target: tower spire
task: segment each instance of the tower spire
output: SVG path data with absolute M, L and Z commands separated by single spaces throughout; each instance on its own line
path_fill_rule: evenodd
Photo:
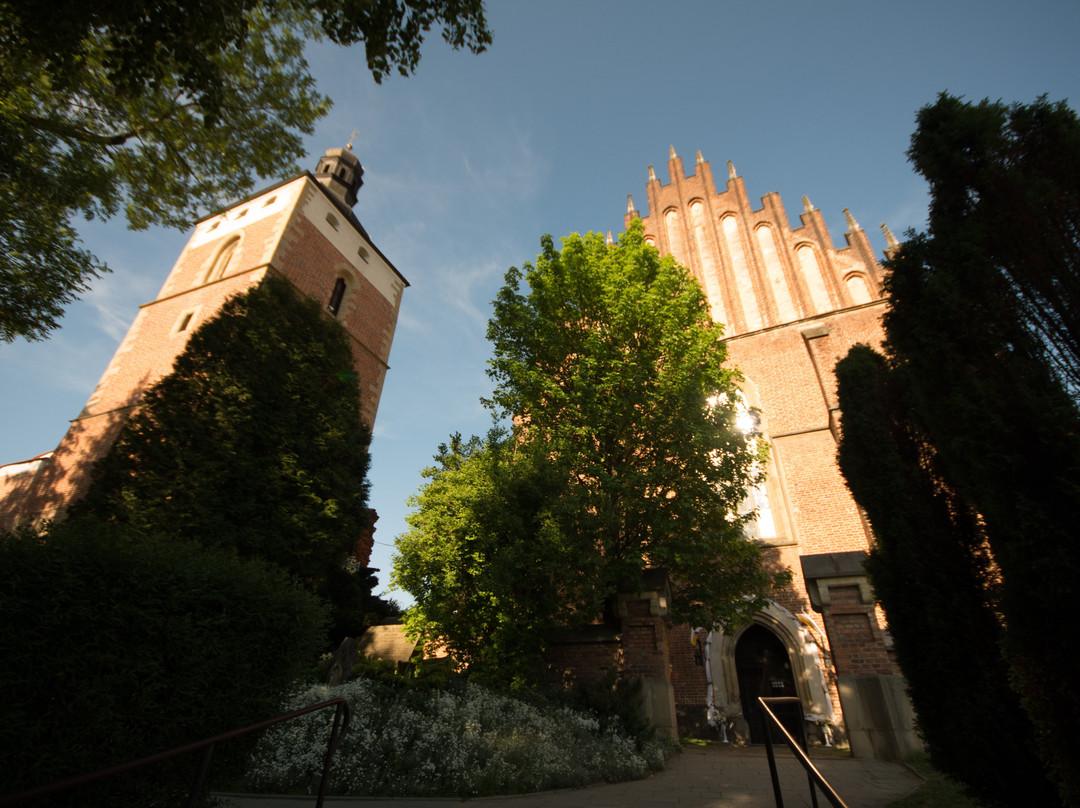
M 332 194 L 351 208 L 357 202 L 357 193 L 363 182 L 363 168 L 358 158 L 351 150 L 352 136 L 345 148 L 330 148 L 320 159 L 314 176 L 317 182 L 322 185 Z M 354 131 L 353 136 L 358 133 Z

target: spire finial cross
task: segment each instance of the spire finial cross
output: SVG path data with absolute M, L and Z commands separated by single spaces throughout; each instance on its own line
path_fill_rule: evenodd
M 359 134 L 357 130 L 354 129 L 351 134 L 347 142 L 346 147 L 347 150 L 351 151 L 354 138 Z

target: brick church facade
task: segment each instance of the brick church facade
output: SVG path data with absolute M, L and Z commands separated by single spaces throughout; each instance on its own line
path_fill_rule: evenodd
M 833 367 L 855 343 L 882 343 L 883 271 L 865 233 L 847 210 L 846 246 L 834 245 L 822 215 L 804 196 L 798 227 L 792 228 L 778 193 L 767 194 L 756 209 L 730 162 L 725 187 L 718 192 L 709 164 L 699 154 L 690 176 L 672 148 L 668 165 L 670 181 L 663 185 L 651 165 L 646 188 L 648 211 L 643 217 L 629 197 L 624 224 L 641 217 L 646 240 L 690 269 L 706 293 L 715 320 L 724 324 L 730 363 L 742 371 L 745 401 L 760 411 L 759 434 L 770 446 L 766 483 L 748 496 L 746 507 L 758 511 L 749 538 L 761 545 L 767 565 L 792 569 L 793 580 L 750 625 L 730 634 L 707 627 L 673 626 L 666 621 L 668 595 L 662 576 L 648 575 L 641 596 L 621 596 L 607 622 L 579 635 L 557 638 L 549 658 L 556 675 L 595 676 L 611 665 L 644 683 L 644 700 L 656 723 L 678 734 L 761 742 L 764 729 L 754 707 L 757 696 L 799 696 L 810 734 L 821 742 L 848 741 L 856 756 L 898 759 L 920 745 L 886 625 L 861 564 L 872 538 L 835 462 L 839 427 Z M 887 253 L 899 245 L 886 229 Z
M 837 467 L 838 412 L 834 366 L 855 343 L 882 343 L 883 271 L 864 231 L 846 209 L 845 247 L 834 245 L 821 213 L 804 197 L 798 227 L 792 229 L 778 193 L 765 194 L 756 210 L 730 162 L 725 187 L 718 193 L 709 163 L 698 154 L 690 177 L 672 148 L 668 164 L 670 183 L 661 184 L 650 165 L 647 188 L 648 214 L 642 218 L 647 241 L 689 268 L 703 286 L 715 320 L 724 324 L 730 363 L 744 374 L 743 395 L 761 414 L 759 430 L 769 446 L 768 481 L 747 502 L 759 512 L 751 537 L 762 546 L 767 562 L 792 569 L 793 581 L 751 625 L 731 635 L 683 627 L 669 630 L 668 641 L 674 700 L 680 728 L 694 729 L 710 717 L 751 740 L 760 740 L 761 729 L 751 707 L 758 695 L 799 696 L 805 715 L 822 740 L 835 728 L 858 756 L 896 758 L 917 746 L 911 713 L 882 613 L 876 604 L 861 563 L 872 537 Z M 625 222 L 641 216 L 630 197 Z M 890 253 L 897 243 L 886 229 Z
M 271 187 L 199 222 L 155 299 L 141 306 L 127 334 L 87 402 L 56 449 L 37 458 L 0 468 L 0 530 L 58 515 L 85 492 L 92 463 L 105 454 L 145 391 L 169 372 L 192 332 L 218 311 L 227 299 L 256 285 L 272 273 L 285 277 L 302 293 L 319 302 L 348 333 L 361 389 L 362 417 L 370 428 L 375 421 L 403 290 L 409 284 L 374 244 L 351 210 L 362 182 L 363 167 L 350 149 L 331 149 L 320 159 L 316 172 L 303 174 Z M 358 551 L 370 553 L 370 535 Z

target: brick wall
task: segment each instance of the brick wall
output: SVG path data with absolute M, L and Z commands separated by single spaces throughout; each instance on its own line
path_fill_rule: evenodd
M 368 259 L 345 254 L 307 217 L 305 205 L 334 209 L 317 185 L 305 176 L 246 200 L 197 226 L 154 301 L 143 305 L 81 413 L 76 417 L 50 460 L 32 473 L 0 479 L 0 530 L 42 517 L 52 518 L 85 493 L 92 464 L 106 453 L 145 391 L 169 372 L 194 330 L 218 312 L 226 300 L 260 282 L 270 270 L 286 275 L 301 292 L 326 305 L 337 277 L 346 277 L 350 288 L 338 316 L 349 336 L 361 390 L 362 417 L 369 426 L 373 424 L 385 375 L 404 282 L 352 225 L 339 221 L 346 237 L 369 246 Z M 370 537 L 365 537 L 360 552 L 370 555 Z M 232 251 L 227 264 L 221 259 L 227 249 Z

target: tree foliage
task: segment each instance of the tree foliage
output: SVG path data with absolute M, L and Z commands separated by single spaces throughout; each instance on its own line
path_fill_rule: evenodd
M 0 537 L 0 616 L 6 629 L 0 634 L 0 686 L 4 693 L 0 731 L 0 765 L 5 793 L 20 791 L 160 752 L 276 715 L 285 692 L 319 651 L 325 636 L 326 606 L 272 564 L 186 543 L 133 534 L 125 529 L 81 521 L 53 525 L 44 537 L 10 534 Z M 190 757 L 61 794 L 47 805 L 94 806 L 177 804 L 191 788 L 194 764 Z M 244 743 L 231 742 L 215 752 L 211 776 L 239 776 Z
M 712 322 L 702 292 L 688 272 L 644 242 L 640 224 L 635 224 L 610 247 L 599 234 L 567 237 L 558 251 L 547 236 L 536 264 L 508 271 L 487 331 L 495 349 L 489 372 L 496 385 L 488 404 L 497 415 L 515 418 L 508 445 L 451 444 L 419 496 L 397 569 L 402 583 L 423 580 L 412 620 L 431 625 L 434 634 L 447 629 L 433 593 L 453 591 L 461 569 L 471 578 L 491 575 L 495 565 L 541 553 L 540 587 L 554 576 L 556 590 L 542 596 L 562 598 L 557 621 L 572 615 L 591 619 L 607 596 L 640 588 L 644 567 L 665 567 L 673 580 L 672 616 L 698 625 L 735 624 L 763 605 L 765 593 L 785 576 L 764 571 L 757 546 L 745 540 L 739 508 L 749 486 L 758 479 L 760 455 L 756 442 L 735 426 L 740 402 L 737 371 L 726 369 L 721 327 Z M 513 600 L 529 579 L 529 563 L 507 562 L 504 600 L 489 598 L 493 615 L 522 627 L 544 617 L 531 600 L 524 614 L 514 610 L 528 599 Z M 495 506 L 491 522 L 472 505 L 503 475 L 519 475 L 528 492 L 497 492 L 506 506 Z M 411 567 L 419 556 L 435 557 L 448 545 L 456 563 L 439 579 L 436 563 L 427 565 L 438 586 Z M 496 525 L 483 552 L 469 555 L 476 524 Z
M 886 373 L 899 391 L 913 442 L 927 448 L 918 459 L 952 509 L 954 528 L 939 531 L 942 557 L 962 555 L 972 539 L 958 525 L 965 510 L 975 518 L 1000 586 L 992 591 L 967 577 L 954 585 L 977 588 L 959 597 L 991 604 L 1002 626 L 1001 644 L 983 651 L 988 667 L 1003 652 L 1022 704 L 1035 726 L 1040 751 L 1066 802 L 1080 800 L 1080 768 L 1074 729 L 1080 718 L 1080 697 L 1070 685 L 1080 646 L 1049 617 L 1071 611 L 1080 567 L 1080 548 L 1075 539 L 1075 511 L 1080 498 L 1080 417 L 1076 404 L 1077 361 L 1070 340 L 1079 309 L 1075 298 L 1080 195 L 1080 122 L 1069 108 L 1040 99 L 1032 105 L 972 104 L 944 95 L 920 112 L 909 157 L 930 184 L 932 198 L 929 233 L 912 235 L 888 267 L 887 287 L 892 303 L 886 318 Z M 891 515 L 871 498 L 875 478 L 858 479 L 875 466 L 865 457 L 863 469 L 847 477 L 883 548 L 893 543 L 909 555 L 917 510 Z M 915 590 L 882 597 L 892 625 Z M 841 400 L 846 424 L 865 405 Z M 934 709 L 916 702 L 917 711 Z M 915 637 L 921 622 L 908 629 Z
M 0 339 L 42 339 L 56 327 L 64 308 L 106 267 L 79 245 L 74 218 L 109 218 L 123 209 L 133 229 L 162 224 L 182 227 L 250 191 L 256 180 L 292 172 L 303 153 L 302 138 L 329 109 L 329 100 L 318 93 L 303 57 L 304 38 L 328 38 L 339 45 L 365 44 L 368 68 L 377 81 L 392 70 L 407 76 L 416 68 L 424 35 L 435 25 L 451 47 L 482 51 L 490 41 L 481 0 L 378 0 L 356 3 L 339 0 L 238 0 L 182 2 L 178 0 L 43 5 L 27 0 L 3 0 L 0 8 L 0 177 Z
M 545 457 L 530 445 L 517 443 L 505 433 L 493 430 L 484 441 L 476 437 L 464 442 L 458 434 L 439 447 L 435 465 L 422 472 L 427 481 L 421 493 L 410 498 L 409 530 L 397 539 L 393 584 L 412 593 L 420 606 L 409 611 L 406 628 L 426 641 L 444 646 L 454 659 L 467 665 L 472 675 L 504 684 L 529 684 L 543 668 L 541 657 L 549 633 L 591 617 L 599 605 L 591 588 L 596 560 L 564 530 L 563 497 L 567 479 L 557 458 Z
M 142 403 L 98 466 L 88 494 L 71 509 L 71 519 L 93 519 L 126 526 L 140 533 L 236 550 L 243 557 L 260 557 L 280 566 L 314 591 L 326 594 L 343 586 L 340 569 L 371 519 L 367 510 L 368 431 L 361 421 L 359 392 L 347 337 L 339 324 L 325 317 L 316 303 L 300 297 L 286 280 L 270 275 L 258 286 L 226 303 L 219 314 L 195 331 L 171 372 L 146 393 Z

